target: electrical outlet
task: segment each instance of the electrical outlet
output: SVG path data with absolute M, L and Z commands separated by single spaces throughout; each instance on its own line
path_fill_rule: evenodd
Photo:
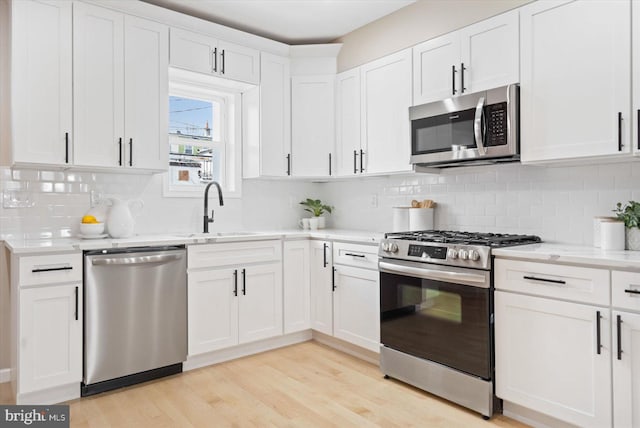
M 377 208 L 378 206 L 378 195 L 375 193 L 373 193 L 370 198 L 370 207 L 373 208 Z

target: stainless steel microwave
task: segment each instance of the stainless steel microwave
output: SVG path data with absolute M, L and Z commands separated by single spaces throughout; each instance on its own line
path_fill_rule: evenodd
M 519 86 L 515 84 L 412 107 L 409 110 L 411 122 L 411 163 L 418 167 L 448 167 L 501 162 L 518 161 L 520 156 L 519 137 Z

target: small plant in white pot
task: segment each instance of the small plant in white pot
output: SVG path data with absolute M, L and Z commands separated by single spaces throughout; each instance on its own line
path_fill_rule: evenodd
M 621 220 L 625 223 L 626 231 L 626 248 L 629 250 L 640 250 L 640 203 L 635 201 L 630 201 L 622 207 L 622 203 L 618 203 L 614 212 L 619 220 Z
M 322 203 L 322 201 L 318 199 L 312 199 L 308 198 L 305 200 L 300 202 L 301 205 L 305 206 L 304 210 L 313 214 L 313 216 L 310 220 L 310 228 L 313 229 L 320 228 L 324 228 L 326 224 L 325 219 L 322 215 L 326 212 L 328 213 L 332 213 L 333 207 Z

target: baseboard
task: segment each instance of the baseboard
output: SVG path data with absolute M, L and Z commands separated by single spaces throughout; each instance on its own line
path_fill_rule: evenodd
M 16 404 L 26 404 L 41 405 L 56 404 L 80 398 L 80 380 L 78 382 L 35 392 L 19 394 L 16 398 Z
M 0 383 L 3 383 L 10 382 L 11 378 L 11 369 L 7 368 L 5 369 L 0 369 Z
M 379 365 L 379 353 L 371 351 L 329 335 L 313 330 L 313 339 L 319 342 L 335 349 L 376 365 Z
M 565 422 L 544 414 L 535 411 L 507 401 L 503 401 L 503 414 L 510 418 L 536 428 L 575 428 L 576 426 Z
M 312 337 L 311 330 L 303 331 L 251 343 L 240 345 L 234 347 L 199 355 L 189 356 L 183 365 L 183 370 L 187 371 L 255 354 L 287 346 L 311 340 Z

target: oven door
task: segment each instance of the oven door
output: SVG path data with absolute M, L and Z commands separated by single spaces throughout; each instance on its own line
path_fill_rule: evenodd
M 486 379 L 491 379 L 491 302 L 490 275 L 488 271 L 440 266 L 421 263 L 381 259 L 380 264 L 381 338 L 382 345 L 407 354 L 439 363 L 466 373 Z

